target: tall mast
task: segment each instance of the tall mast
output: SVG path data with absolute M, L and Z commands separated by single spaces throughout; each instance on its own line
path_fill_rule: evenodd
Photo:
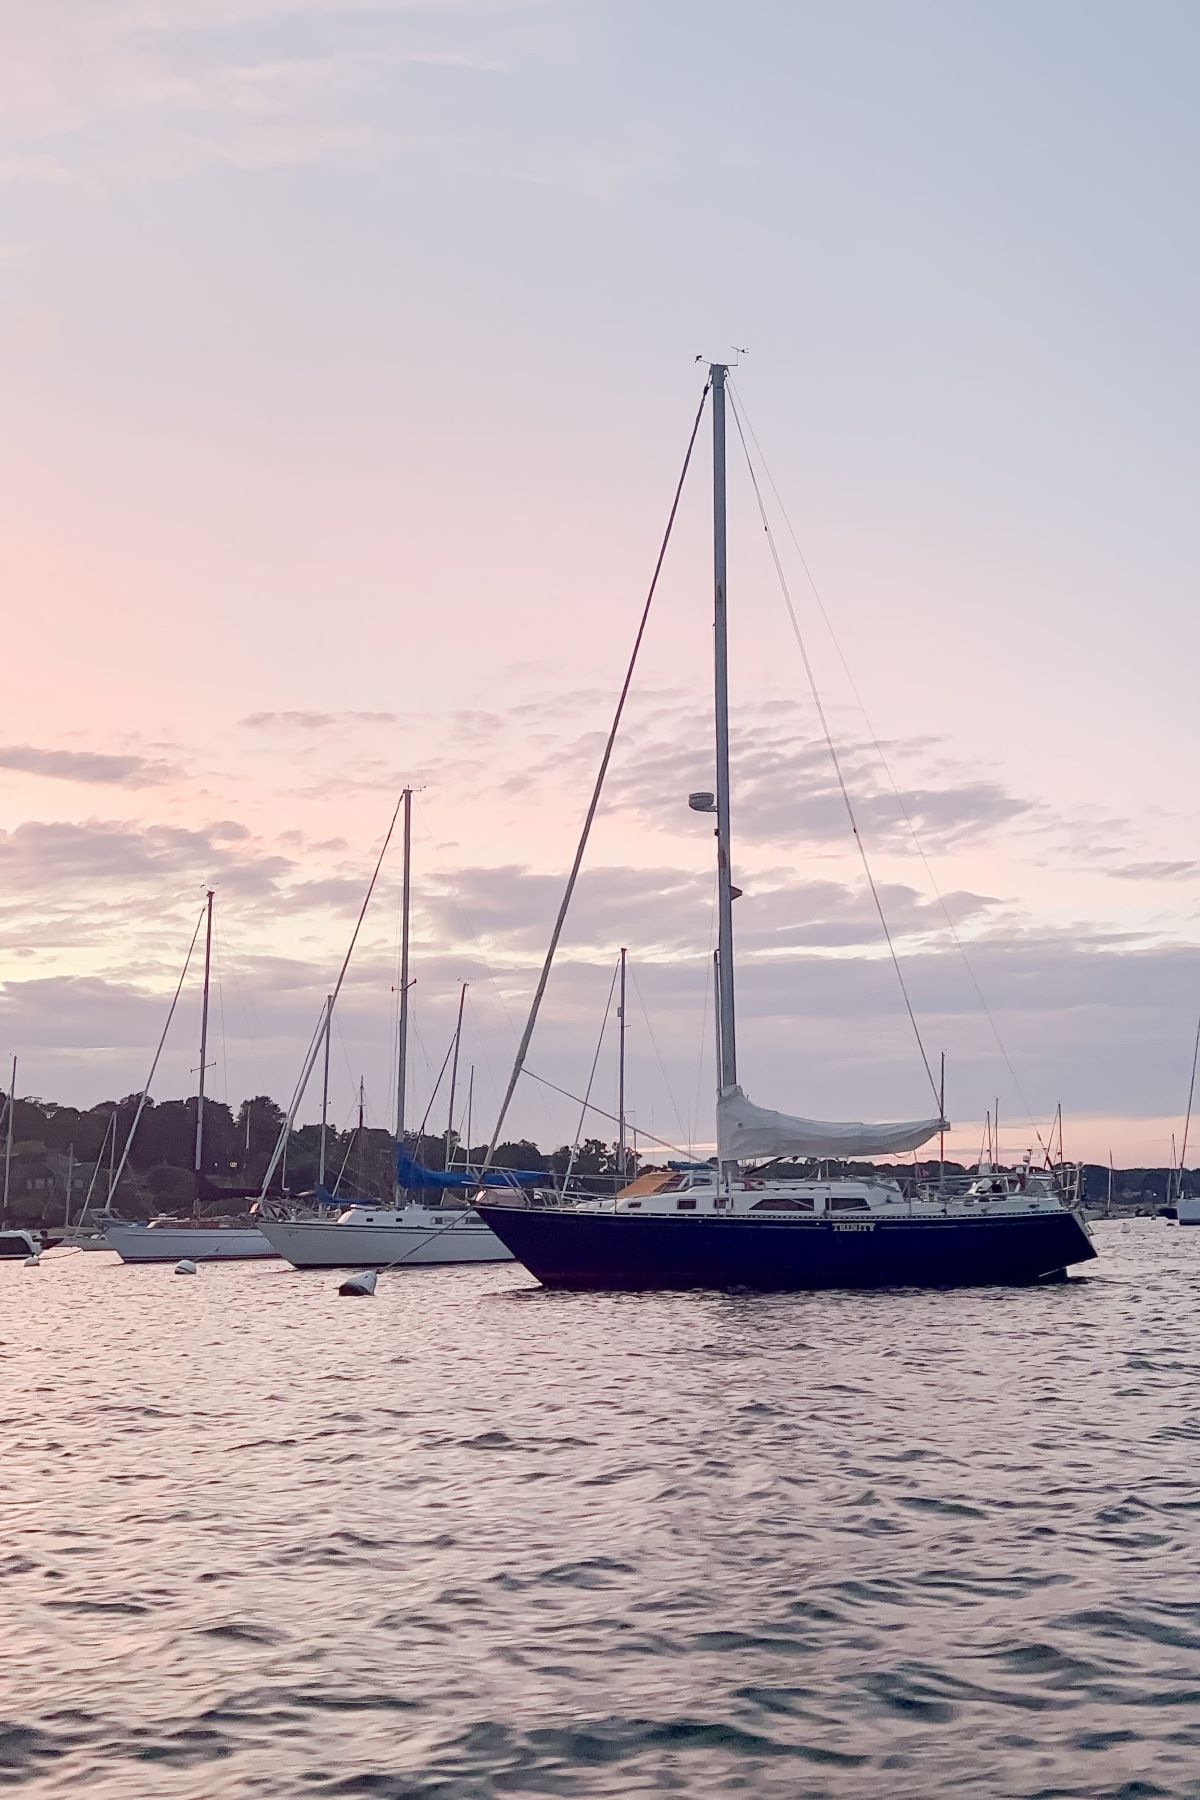
M 64 1208 L 64 1230 L 69 1228 L 74 1174 L 74 1157 L 73 1142 L 70 1142 L 68 1153 L 68 1164 L 66 1182 L 66 1198 Z
M 465 997 L 468 983 L 462 982 L 460 992 L 456 1028 L 454 1036 L 449 1098 L 448 1121 L 446 1143 L 446 1168 L 450 1168 L 452 1160 L 452 1147 L 451 1143 L 454 1127 L 454 1110 Z
M 323 1072 L 322 1102 L 319 1153 L 318 1186 L 324 1188 L 326 1166 L 327 1130 L 331 1039 L 331 1023 L 333 1003 L 333 997 L 331 993 L 327 996 L 325 1012 Z
M 719 911 L 718 952 L 718 1012 L 720 1031 L 719 1089 L 723 1091 L 737 1085 L 734 986 L 731 851 L 727 621 L 727 550 L 725 425 L 726 365 L 714 363 L 710 367 L 713 413 L 714 635 L 716 786 Z
M 107 1199 L 104 1211 L 107 1214 L 111 1213 L 115 1188 L 116 1150 L 116 1142 L 119 1111 L 119 1107 L 114 1106 L 111 1123 L 112 1127 L 112 1134 L 109 1150 L 109 1179 Z
M 364 1178 L 365 1148 L 364 1139 L 365 1105 L 365 1078 L 360 1075 L 356 1140 L 358 1163 L 358 1188 L 360 1196 L 365 1193 Z
M 194 1171 L 198 1179 L 202 1171 L 203 1131 L 211 962 L 213 907 L 214 892 L 210 888 L 206 895 L 206 932 L 203 986 L 195 1145 L 194 1156 Z
M 473 1109 L 473 1096 L 475 1065 L 471 1063 L 469 1067 L 468 1088 L 466 1110 L 466 1149 L 464 1163 L 464 1170 L 469 1170 L 471 1155 L 472 1119 Z
M 11 1166 L 13 1143 L 17 1059 L 15 1054 L 12 1061 L 12 1068 L 8 1100 L 4 1163 L 2 1212 L 4 1222 L 7 1223 L 9 1210 Z
M 398 1038 L 396 1119 L 395 1137 L 397 1149 L 403 1148 L 405 1117 L 408 1016 L 410 911 L 411 893 L 411 812 L 412 788 L 403 789 L 403 849 L 401 957 Z M 394 1186 L 395 1203 L 399 1204 L 400 1188 L 397 1181 Z
M 620 981 L 618 1015 L 619 1038 L 618 1077 L 618 1144 L 617 1175 L 620 1183 L 624 1183 L 626 1172 L 625 1064 L 626 1046 L 626 975 L 627 951 L 625 947 L 620 948 Z

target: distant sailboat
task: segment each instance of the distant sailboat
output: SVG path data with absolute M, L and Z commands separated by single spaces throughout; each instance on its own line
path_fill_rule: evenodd
M 367 1201 L 349 1204 L 336 1220 L 263 1220 L 262 1232 L 275 1251 L 296 1268 L 414 1267 L 511 1260 L 511 1253 L 463 1199 L 479 1185 L 477 1176 L 451 1171 L 443 1173 L 423 1169 L 407 1156 L 404 1145 L 407 1066 L 411 884 L 411 788 L 403 789 L 404 810 L 400 987 L 399 1001 L 395 1146 L 396 1162 L 392 1206 Z M 440 1200 L 413 1198 L 433 1192 Z
M 1175 1213 L 1180 1226 L 1200 1226 L 1200 1195 L 1190 1191 L 1184 1192 L 1185 1164 L 1195 1092 L 1197 1064 L 1200 1059 L 1200 1021 L 1198 1019 L 1181 1148 L 1174 1180 L 1175 1190 Z
M 942 1116 L 894 1123 L 829 1123 L 755 1105 L 739 1084 L 736 1058 L 727 665 L 725 451 L 726 366 L 716 362 L 709 371 L 713 410 L 716 792 L 690 795 L 692 810 L 715 815 L 718 883 L 717 1009 L 719 1086 L 716 1105 L 717 1167 L 680 1167 L 652 1190 L 640 1182 L 618 1196 L 612 1208 L 532 1207 L 516 1196 L 477 1198 L 478 1213 L 525 1266 L 545 1285 L 568 1288 L 627 1289 L 742 1286 L 764 1290 L 1038 1281 L 1063 1276 L 1067 1267 L 1095 1256 L 1087 1228 L 1051 1172 L 974 1181 L 963 1196 L 936 1191 L 910 1199 L 894 1181 L 878 1176 L 813 1180 L 775 1177 L 772 1164 L 792 1158 L 866 1158 L 912 1151 L 943 1130 Z M 505 1107 L 519 1077 L 599 794 L 599 779 L 508 1088 Z
M 127 1263 L 176 1263 L 182 1259 L 206 1262 L 268 1258 L 276 1254 L 259 1228 L 225 1221 L 159 1216 L 146 1225 L 112 1221 L 105 1228 L 103 1243 Z M 197 1206 L 203 1177 L 204 1112 L 212 945 L 213 890 L 207 892 L 205 910 L 205 948 L 194 1161 Z M 139 1104 L 121 1160 L 122 1171 L 128 1157 L 141 1110 Z
M 14 1054 L 12 1062 L 9 1090 L 5 1100 L 5 1129 L 3 1163 L 2 1207 L 0 1214 L 0 1259 L 22 1259 L 40 1254 L 44 1241 L 41 1232 L 35 1229 L 11 1226 L 10 1219 L 11 1168 L 14 1138 L 14 1123 L 17 1058 Z

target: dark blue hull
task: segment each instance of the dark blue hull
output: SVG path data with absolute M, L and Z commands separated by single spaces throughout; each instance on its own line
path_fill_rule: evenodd
M 1093 1259 L 1096 1253 L 1080 1220 L 1069 1211 L 991 1218 L 984 1212 L 970 1219 L 922 1218 L 781 1221 L 740 1217 L 663 1216 L 528 1209 L 482 1203 L 476 1209 L 500 1239 L 539 1281 L 548 1287 L 616 1290 L 738 1287 L 780 1291 L 897 1286 L 942 1287 L 985 1284 L 1026 1284 L 1061 1276 L 1069 1266 Z

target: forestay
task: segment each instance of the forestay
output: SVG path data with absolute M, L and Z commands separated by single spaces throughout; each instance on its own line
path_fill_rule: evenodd
M 722 1163 L 781 1156 L 828 1157 L 842 1158 L 907 1152 L 924 1144 L 938 1132 L 942 1122 L 938 1118 L 890 1123 L 824 1122 L 793 1116 L 753 1104 L 738 1085 L 722 1090 L 718 1101 L 717 1120 L 719 1155 Z

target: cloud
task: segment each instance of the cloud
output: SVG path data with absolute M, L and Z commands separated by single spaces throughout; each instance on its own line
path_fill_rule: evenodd
M 158 784 L 170 779 L 176 773 L 170 764 L 136 755 L 34 748 L 28 745 L 0 746 L 0 769 L 86 784 L 108 784 L 142 787 Z
M 692 957 L 712 949 L 714 876 L 659 865 L 655 867 L 599 867 L 586 870 L 573 901 L 563 953 L 570 958 L 629 945 L 637 956 L 650 959 Z M 735 934 L 740 955 L 776 958 L 803 950 L 885 950 L 883 932 L 868 888 L 824 880 L 797 880 L 788 869 L 760 870 L 735 906 Z M 496 956 L 517 961 L 540 960 L 563 889 L 563 877 L 514 866 L 457 871 L 452 887 L 434 879 L 424 884 L 419 906 L 436 940 L 452 942 L 466 935 Z M 879 891 L 894 942 L 949 936 L 940 904 L 899 883 L 880 885 Z M 958 926 L 981 921 L 997 903 L 993 898 L 964 891 L 948 894 L 945 903 Z
M 239 722 L 241 727 L 252 730 L 284 733 L 293 732 L 313 733 L 330 731 L 356 725 L 396 724 L 400 718 L 397 713 L 385 711 L 358 711 L 335 713 L 305 710 L 261 711 L 243 717 Z
M 18 0 L 6 13 L 6 53 L 0 75 L 0 114 L 6 121 L 7 150 L 0 154 L 0 176 L 11 181 L 78 184 L 93 187 L 181 178 L 209 166 L 262 169 L 320 163 L 362 167 L 436 150 L 470 152 L 478 133 L 477 87 L 531 61 L 558 58 L 567 11 L 555 0 L 504 0 L 482 5 L 464 0 L 360 0 L 350 9 L 329 0 L 163 0 L 151 8 L 136 0 L 109 0 L 81 7 L 68 0 Z M 429 91 L 439 77 L 459 85 L 462 94 Z
M 98 883 L 123 890 L 147 885 L 176 894 L 202 880 L 214 879 L 242 895 L 267 894 L 294 868 L 290 858 L 253 848 L 245 828 L 230 820 L 199 828 L 95 819 L 82 822 L 26 822 L 0 835 L 0 883 L 8 896 L 53 898 L 66 893 L 85 910 Z
M 1150 881 L 1192 879 L 1200 874 L 1200 863 L 1188 860 L 1173 861 L 1147 861 L 1128 863 L 1107 869 L 1107 873 L 1115 878 L 1127 880 L 1146 880 Z
M 851 833 L 841 789 L 824 740 L 796 735 L 784 726 L 761 723 L 749 728 L 735 728 L 731 736 L 731 772 L 735 789 L 736 841 L 759 844 L 844 843 Z M 910 846 L 908 816 L 927 849 L 944 850 L 1035 812 L 1034 804 L 1015 795 L 990 778 L 978 776 L 899 785 L 899 799 L 890 787 L 873 745 L 853 740 L 839 747 L 839 758 L 859 828 L 869 848 Z M 609 776 L 608 794 L 619 805 L 661 828 L 678 824 L 689 791 L 713 788 L 711 755 L 687 742 L 636 735 Z M 592 758 L 593 740 L 576 748 L 583 760 Z

